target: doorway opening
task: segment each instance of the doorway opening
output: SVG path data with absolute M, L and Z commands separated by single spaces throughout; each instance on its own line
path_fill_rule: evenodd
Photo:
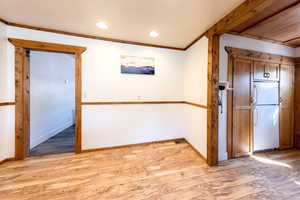
M 73 54 L 39 51 L 27 51 L 27 57 L 29 65 L 29 86 L 30 110 L 29 114 L 30 118 L 30 146 L 29 156 L 36 156 L 61 153 L 74 152 L 75 138 L 75 57 Z
M 81 153 L 81 89 L 82 85 L 81 80 L 81 55 L 86 49 L 85 47 L 66 45 L 34 41 L 9 38 L 9 42 L 15 46 L 15 110 L 15 160 L 21 160 L 30 155 L 30 124 L 30 82 L 30 51 L 37 51 L 69 54 L 73 55 L 75 60 L 73 67 L 75 66 L 73 75 L 75 84 L 75 99 L 73 95 L 73 99 L 75 106 L 74 113 L 75 131 L 74 148 L 76 153 Z M 49 101 L 51 101 L 53 97 L 48 94 L 42 97 Z M 68 80 L 64 82 L 67 86 Z M 37 88 L 39 85 L 35 85 Z

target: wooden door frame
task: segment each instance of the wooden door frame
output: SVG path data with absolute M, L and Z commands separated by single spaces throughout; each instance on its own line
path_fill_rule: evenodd
M 31 50 L 46 51 L 51 52 L 66 53 L 75 55 L 75 103 L 76 117 L 75 140 L 75 152 L 78 153 L 82 152 L 81 145 L 81 100 L 82 94 L 81 90 L 82 86 L 81 71 L 82 70 L 81 63 L 81 55 L 87 49 L 84 47 L 67 45 L 51 43 L 17 39 L 13 38 L 8 38 L 9 42 L 15 46 L 15 159 L 19 160 L 23 159 L 27 156 L 30 133 L 29 126 L 29 97 L 28 93 L 29 85 L 28 81 L 26 81 L 28 75 L 29 69 L 29 63 L 26 62 L 26 51 Z
M 269 63 L 275 63 L 280 65 L 281 66 L 282 64 L 289 65 L 295 65 L 296 61 L 296 59 L 292 57 L 284 56 L 256 51 L 238 48 L 229 47 L 225 47 L 225 49 L 228 55 L 227 78 L 231 89 L 233 85 L 233 83 L 234 63 L 235 59 L 239 58 L 252 60 L 253 62 L 256 61 L 264 62 Z M 233 96 L 232 91 L 231 91 L 227 93 L 227 147 L 228 159 L 232 159 L 234 157 L 233 152 Z M 252 136 L 252 150 L 254 145 L 253 142 L 253 133 Z M 253 77 L 251 77 L 252 82 L 253 81 Z M 250 76 L 253 76 L 252 72 Z M 253 73 L 253 69 L 250 70 L 252 70 Z M 252 67 L 253 68 L 253 64 Z

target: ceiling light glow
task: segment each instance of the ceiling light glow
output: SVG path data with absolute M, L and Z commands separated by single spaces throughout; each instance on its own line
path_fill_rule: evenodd
M 104 29 L 108 29 L 108 25 L 106 23 L 102 22 L 99 22 L 95 24 L 99 27 L 97 28 Z
M 149 33 L 150 37 L 158 37 L 159 35 L 159 33 L 155 31 L 152 31 Z

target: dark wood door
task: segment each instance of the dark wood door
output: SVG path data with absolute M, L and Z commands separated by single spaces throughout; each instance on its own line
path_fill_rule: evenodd
M 233 97 L 232 101 L 233 109 L 233 149 L 232 147 L 233 153 L 232 157 L 239 157 L 243 156 L 248 155 L 252 152 L 252 119 L 251 84 L 251 70 L 253 61 L 246 59 L 238 58 L 234 60 L 233 79 Z
M 281 65 L 280 72 L 280 126 L 280 149 L 285 149 L 290 148 L 294 146 L 294 108 L 293 104 L 294 98 L 294 66 L 288 65 Z

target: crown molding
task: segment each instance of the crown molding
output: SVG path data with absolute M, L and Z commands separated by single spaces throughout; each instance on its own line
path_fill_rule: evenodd
M 35 30 L 48 32 L 67 35 L 78 37 L 93 39 L 105 41 L 107 41 L 119 43 L 128 44 L 142 46 L 158 48 L 169 49 L 174 50 L 183 51 L 186 49 L 184 48 L 173 47 L 169 46 L 159 45 L 147 43 L 138 42 L 125 40 L 116 39 L 103 37 L 93 35 L 83 34 L 78 33 L 70 32 L 54 29 L 47 28 L 34 26 L 17 23 L 10 22 L 4 19 L 0 18 L 0 22 L 1 22 L 7 25 L 16 27 L 30 29 Z

